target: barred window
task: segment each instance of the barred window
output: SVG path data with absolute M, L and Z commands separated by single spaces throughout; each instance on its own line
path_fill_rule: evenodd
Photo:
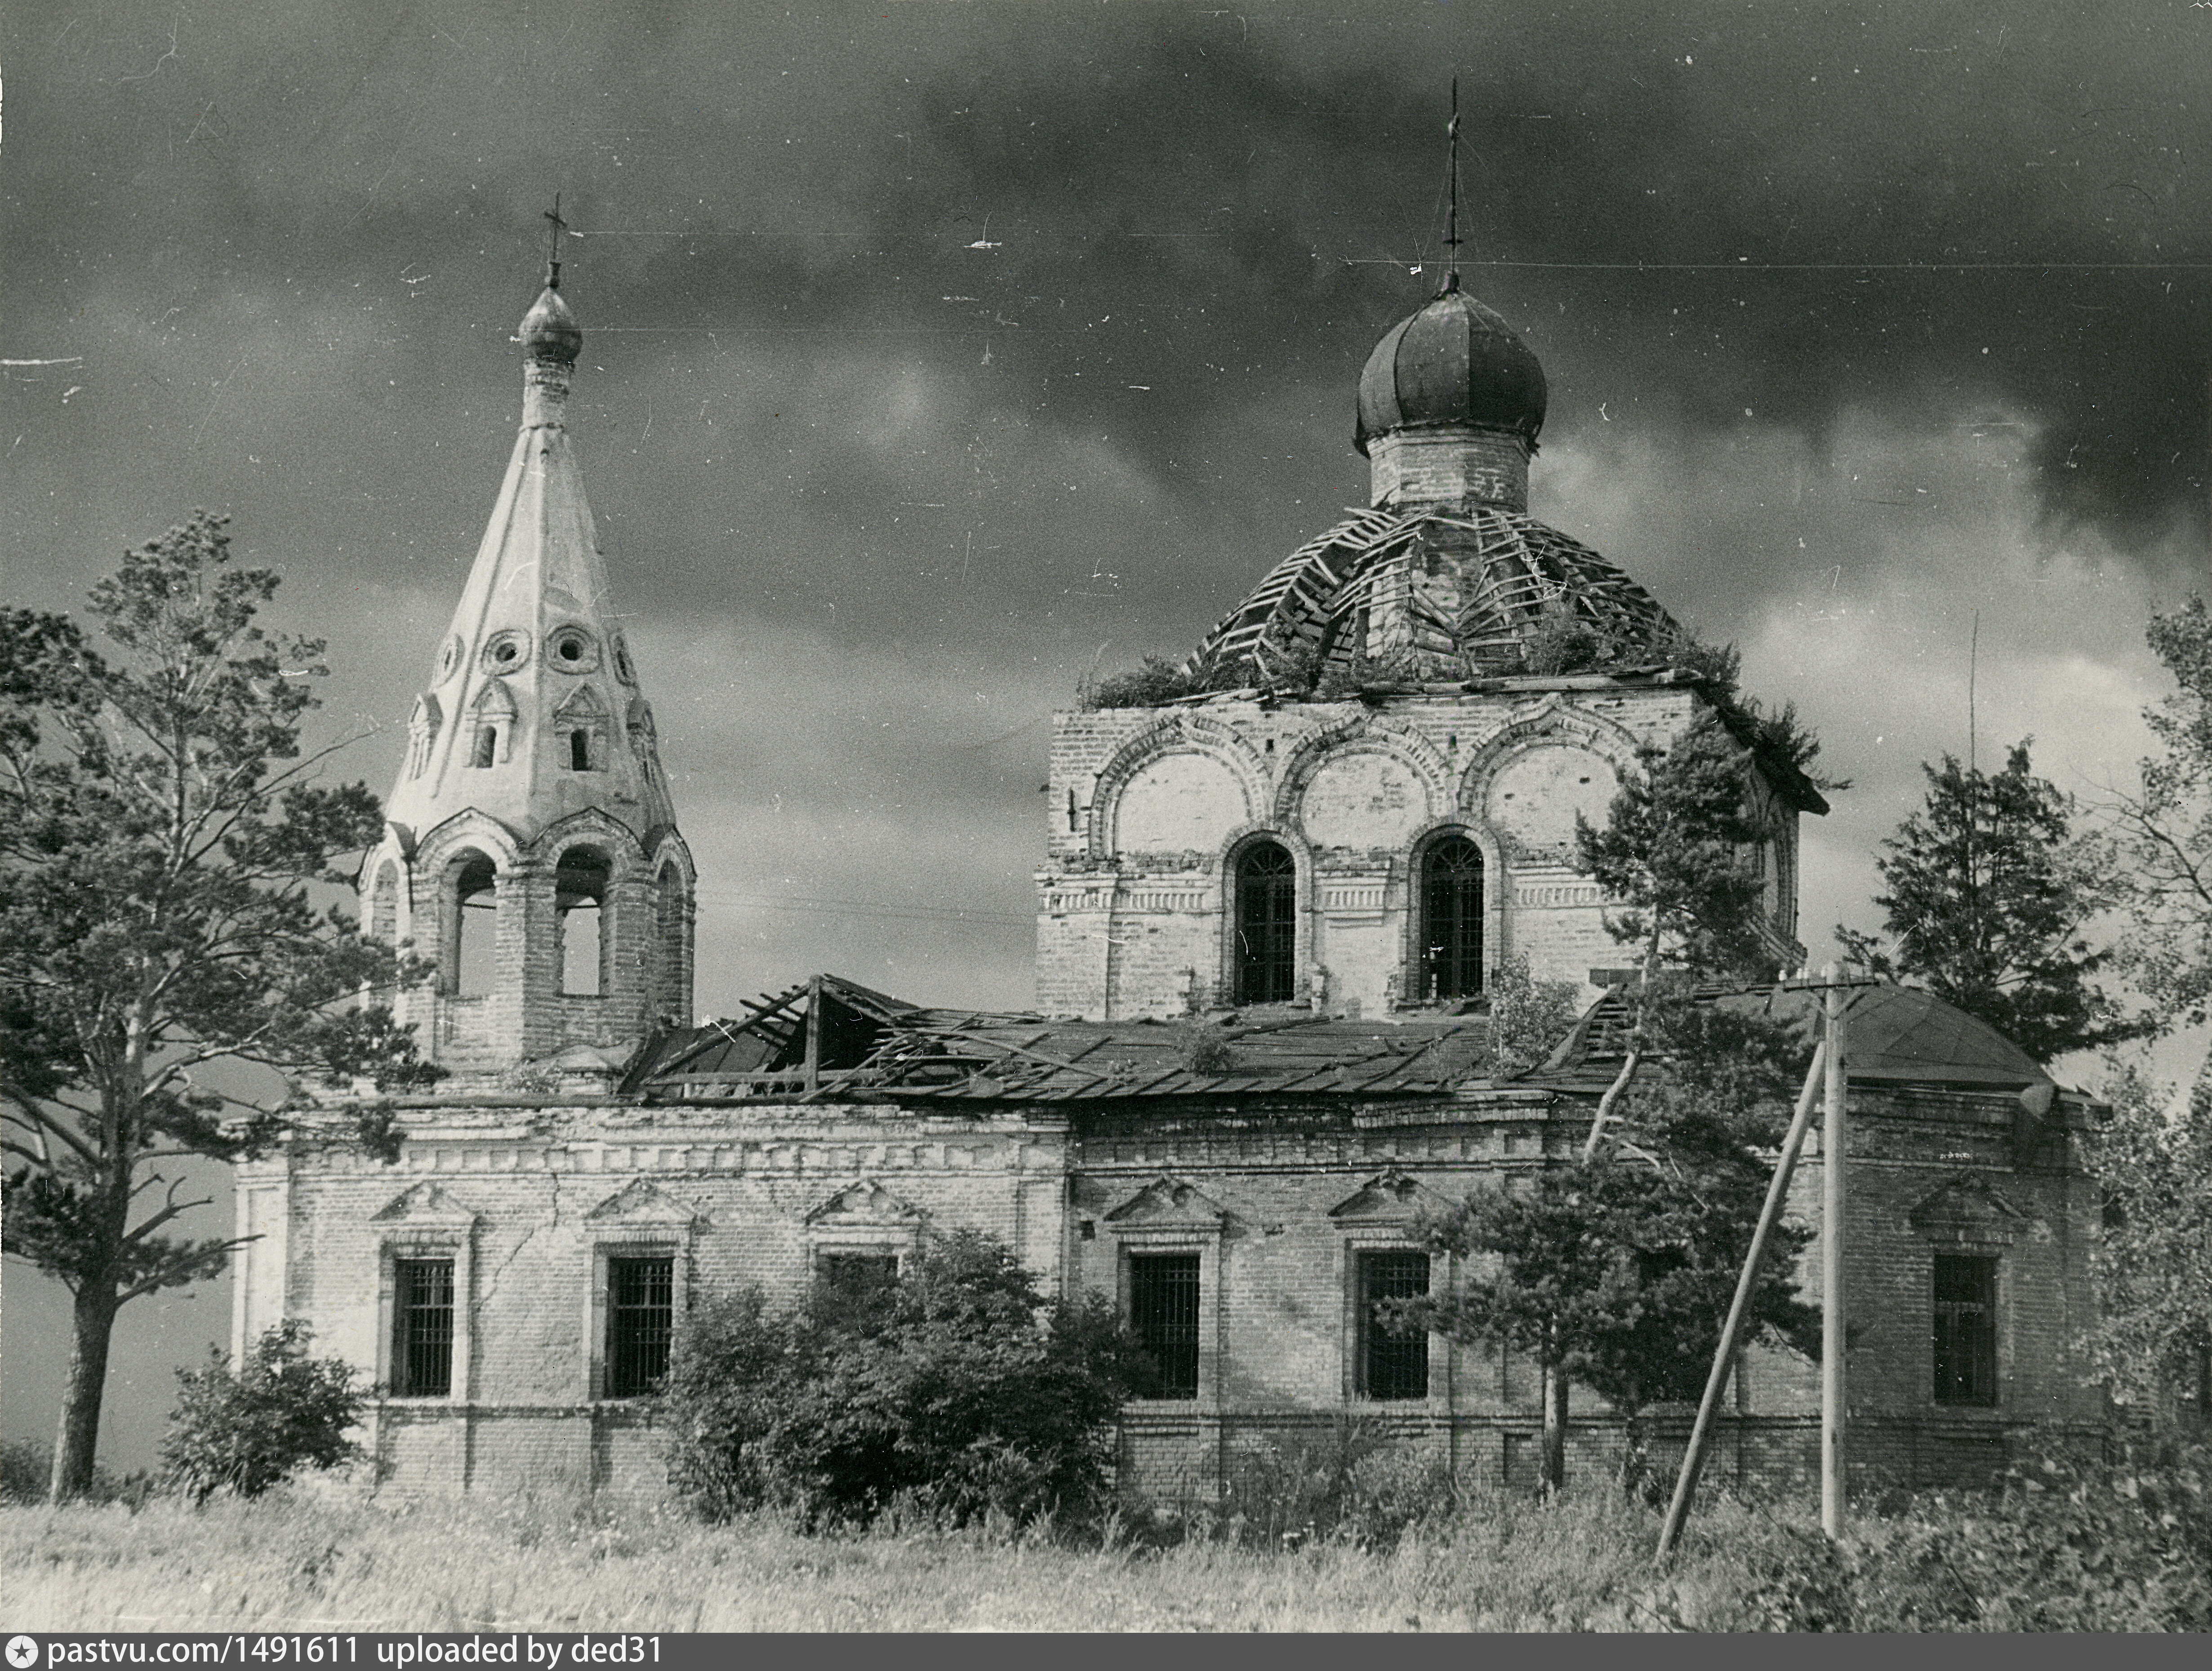
M 1992 1407 L 1997 1404 L 1996 1286 L 1997 1261 L 1995 1256 L 1938 1254 L 1934 1258 L 1933 1303 L 1934 1397 L 1937 1404 Z
M 1295 996 L 1297 897 L 1296 866 L 1291 854 L 1277 842 L 1260 841 L 1245 850 L 1236 864 L 1235 1002 L 1244 1004 L 1289 1002 Z
M 639 1396 L 653 1392 L 665 1376 L 673 1328 L 674 1259 L 669 1256 L 609 1258 L 605 1395 L 611 1398 Z
M 1199 1391 L 1200 1300 L 1200 1255 L 1194 1253 L 1130 1255 L 1130 1329 L 1151 1363 L 1152 1373 L 1140 1385 L 1140 1396 L 1162 1399 L 1194 1399 Z
M 454 1334 L 454 1261 L 447 1259 L 402 1259 L 394 1261 L 394 1334 L 391 1363 L 392 1395 L 402 1397 L 445 1396 L 450 1395 Z
M 1430 1257 L 1426 1253 L 1407 1250 L 1364 1252 L 1357 1256 L 1358 1334 L 1357 1362 L 1358 1391 L 1375 1401 L 1422 1399 L 1428 1395 L 1428 1339 L 1425 1332 L 1393 1333 L 1379 1314 L 1377 1302 L 1425 1297 L 1430 1290 Z

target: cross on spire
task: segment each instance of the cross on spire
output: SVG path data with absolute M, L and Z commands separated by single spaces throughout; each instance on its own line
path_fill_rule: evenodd
M 547 287 L 557 290 L 559 283 L 561 263 L 559 258 L 560 239 L 568 225 L 560 214 L 560 193 L 556 191 L 552 210 L 544 212 L 544 217 L 550 222 Z
M 1451 114 L 1448 127 L 1449 183 L 1447 232 L 1444 241 L 1448 252 L 1448 266 L 1444 289 L 1447 293 L 1459 289 L 1458 252 L 1461 242 L 1457 231 L 1459 111 L 1457 76 L 1454 76 L 1451 84 Z

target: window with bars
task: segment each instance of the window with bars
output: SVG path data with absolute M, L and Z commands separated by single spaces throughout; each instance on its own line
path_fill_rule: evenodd
M 1934 1397 L 1939 1404 L 1990 1407 L 1997 1405 L 1996 1322 L 1996 1257 L 1990 1255 L 1938 1254 L 1934 1258 L 1933 1303 Z
M 1236 866 L 1235 957 L 1235 1001 L 1241 1004 L 1289 1002 L 1295 995 L 1297 898 L 1296 867 L 1292 855 L 1277 842 L 1259 842 L 1244 850 Z
M 1430 1256 L 1423 1251 L 1382 1249 L 1357 1255 L 1357 1295 L 1358 1325 L 1357 1362 L 1358 1391 L 1364 1397 L 1379 1401 L 1422 1399 L 1428 1395 L 1428 1339 L 1425 1333 L 1394 1334 L 1379 1314 L 1378 1302 L 1425 1297 L 1430 1291 Z
M 449 1258 L 407 1259 L 394 1261 L 393 1341 L 391 1364 L 391 1392 L 398 1397 L 446 1396 L 451 1393 L 454 1334 L 454 1261 Z
M 1476 996 L 1483 987 L 1483 862 L 1479 847 L 1464 835 L 1450 835 L 1437 841 L 1422 854 L 1420 887 L 1421 910 L 1418 991 L 1425 1000 L 1441 1000 Z
M 608 1261 L 605 1371 L 605 1396 L 611 1398 L 639 1396 L 653 1392 L 665 1376 L 673 1329 L 674 1262 L 672 1256 L 610 1257 Z
M 1194 1399 L 1199 1390 L 1200 1303 L 1200 1255 L 1195 1253 L 1132 1254 L 1129 1257 L 1129 1320 L 1131 1331 L 1151 1364 L 1152 1373 L 1139 1383 L 1139 1396 L 1159 1399 Z

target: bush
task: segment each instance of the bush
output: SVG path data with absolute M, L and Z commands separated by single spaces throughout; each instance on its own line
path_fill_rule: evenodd
M 1491 1073 L 1499 1077 L 1540 1066 L 1577 1022 L 1576 987 L 1570 981 L 1534 980 L 1526 954 L 1516 952 L 1505 958 L 1491 978 L 1488 1032 Z
M 771 1309 L 757 1290 L 709 1300 L 691 1315 L 676 1344 L 661 1403 L 671 1418 L 671 1480 L 682 1502 L 710 1520 L 764 1506 L 788 1511 L 805 1528 L 869 1523 L 892 1509 L 957 1527 L 995 1517 L 1019 1525 L 1088 1517 L 1103 1507 L 1108 1479 L 1107 1431 L 1132 1382 L 1135 1353 L 1103 1299 L 1048 1305 L 1031 1277 L 994 1238 L 964 1230 L 926 1245 L 894 1284 L 870 1297 L 822 1295 L 788 1312 Z
M 50 1450 L 35 1441 L 26 1438 L 0 1441 L 0 1502 L 33 1503 L 44 1500 L 48 1493 L 52 1461 Z
M 1291 1548 L 1334 1541 L 1362 1548 L 1390 1549 L 1416 1527 L 1442 1530 L 1465 1504 L 1463 1485 L 1445 1462 L 1416 1446 L 1393 1443 L 1386 1431 L 1356 1419 L 1340 1418 L 1328 1429 L 1265 1439 L 1234 1461 L 1222 1525 L 1255 1548 Z
M 356 1459 L 360 1449 L 344 1436 L 356 1420 L 365 1396 L 354 1384 L 355 1370 L 340 1360 L 309 1357 L 312 1331 L 299 1319 L 286 1319 L 261 1335 L 241 1373 L 233 1374 L 221 1349 L 211 1347 L 210 1366 L 198 1373 L 179 1370 L 180 1397 L 161 1448 L 167 1483 L 198 1504 L 219 1490 L 257 1497 L 303 1467 L 328 1468 Z
M 1195 693 L 1205 687 L 1182 665 L 1160 657 L 1147 656 L 1138 669 L 1106 678 L 1084 693 L 1086 706 L 1095 708 L 1117 708 L 1161 705 Z

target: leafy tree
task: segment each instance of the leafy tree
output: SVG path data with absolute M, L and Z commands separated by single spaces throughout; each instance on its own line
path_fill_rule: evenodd
M 1575 984 L 1566 981 L 1536 981 L 1523 952 L 1504 957 L 1486 982 L 1490 1068 L 1494 1076 L 1523 1072 L 1540 1065 L 1571 1030 L 1577 1018 Z
M 2181 1106 L 2135 1070 L 2120 1073 L 2112 1091 L 2112 1118 L 2090 1135 L 2087 1160 L 2105 1197 L 2104 1227 L 2089 1255 L 2099 1309 L 2088 1339 L 2094 1361 L 2118 1398 L 2161 1426 L 2177 1395 L 2197 1403 L 2200 1417 L 2212 1418 L 2212 1079 L 2200 1079 Z
M 210 1347 L 209 1365 L 198 1372 L 177 1370 L 182 1390 L 161 1449 L 167 1482 L 197 1504 L 219 1490 L 257 1497 L 304 1467 L 326 1469 L 349 1461 L 361 1453 L 346 1431 L 356 1425 L 366 1395 L 355 1384 L 356 1370 L 340 1359 L 309 1357 L 312 1331 L 299 1319 L 287 1319 L 264 1333 L 243 1366 L 234 1374 L 220 1348 Z
M 2203 597 L 2192 596 L 2180 610 L 2152 617 L 2146 636 L 2176 684 L 2176 692 L 2144 716 L 2162 752 L 2142 763 L 2139 792 L 2119 796 L 2111 810 L 2125 859 L 2123 901 L 2130 919 L 2126 966 L 2136 984 L 2174 1021 L 2201 1026 L 2212 1013 L 2212 622 Z
M 1940 768 L 1923 765 L 1929 784 L 1926 803 L 1881 844 L 1887 856 L 1876 861 L 1889 890 L 1875 898 L 1894 949 L 1886 950 L 1875 937 L 1838 927 L 1836 934 L 1852 958 L 1883 978 L 1911 980 L 2003 1033 L 2040 1060 L 2141 1036 L 2150 1024 L 2122 1018 L 2118 1004 L 2094 981 L 2111 954 L 2091 949 L 2081 929 L 2116 898 L 2115 866 L 2102 844 L 2073 840 L 2070 801 L 2051 781 L 2032 775 L 2027 740 L 2010 750 L 2005 769 L 1994 774 L 1965 767 L 1948 754 Z
M 386 1007 L 358 1001 L 364 988 L 392 987 L 404 967 L 393 951 L 365 940 L 336 906 L 318 907 L 312 889 L 351 879 L 337 861 L 378 839 L 380 806 L 363 785 L 323 788 L 311 781 L 322 755 L 301 756 L 298 733 L 324 670 L 319 641 L 269 637 L 252 622 L 278 583 L 270 570 L 231 568 L 224 520 L 201 514 L 137 552 L 92 591 L 89 606 L 122 654 L 112 665 L 94 652 L 68 618 L 18 609 L 0 611 L 0 1142 L 7 1158 L 0 1242 L 65 1284 L 73 1295 L 73 1341 L 51 1486 L 58 1500 L 90 1486 L 112 1324 L 129 1300 L 218 1274 L 236 1241 L 176 1237 L 168 1227 L 195 1206 L 168 1164 L 192 1155 L 226 1162 L 261 1151 L 285 1127 L 284 1109 L 195 1076 L 211 1063 L 248 1062 L 342 1085 L 365 1076 L 381 1086 L 421 1086 L 436 1077 Z M 390 1154 L 389 1109 L 364 1105 L 360 1133 Z
M 1652 1401 L 1697 1399 L 1703 1388 L 1763 1202 L 1771 1164 L 1765 1152 L 1779 1141 L 1806 1051 L 1793 1030 L 1711 1003 L 1677 1000 L 1656 1007 L 1652 1027 L 1667 1070 L 1646 1078 L 1623 1110 L 1625 1140 L 1509 1186 L 1485 1188 L 1425 1227 L 1431 1247 L 1467 1260 L 1469 1274 L 1454 1293 L 1401 1307 L 1408 1320 L 1463 1340 L 1529 1354 L 1543 1373 L 1543 1480 L 1547 1491 L 1564 1485 L 1571 1383 L 1581 1382 L 1620 1410 L 1628 1428 L 1627 1470 L 1641 1467 L 1640 1412 Z M 1798 1300 L 1788 1271 L 1810 1232 L 1787 1224 L 1778 1227 L 1751 1303 L 1750 1325 L 1808 1352 L 1818 1350 L 1818 1314 Z
M 1107 1485 L 1106 1433 L 1133 1380 L 1133 1351 L 1103 1298 L 1049 1304 L 1000 1242 L 964 1230 L 926 1244 L 893 1284 L 874 1296 L 823 1293 L 790 1310 L 772 1309 L 757 1289 L 710 1299 L 689 1318 L 676 1343 L 662 1401 L 673 1419 L 670 1475 L 684 1501 L 711 1519 L 765 1504 L 791 1510 L 810 1525 L 869 1522 L 902 1497 L 957 1524 L 997 1510 L 1017 1522 L 1095 1509 Z
M 1766 835 L 1749 808 L 1751 757 L 1715 714 L 1703 713 L 1669 749 L 1648 744 L 1638 750 L 1639 771 L 1630 774 L 1615 797 L 1602 829 L 1577 816 L 1578 868 L 1593 876 L 1608 896 L 1627 908 L 1607 921 L 1613 937 L 1639 950 L 1641 985 L 1650 988 L 1663 969 L 1686 968 L 1713 977 L 1771 978 L 1775 962 L 1763 931 L 1762 883 L 1744 862 L 1744 853 Z

